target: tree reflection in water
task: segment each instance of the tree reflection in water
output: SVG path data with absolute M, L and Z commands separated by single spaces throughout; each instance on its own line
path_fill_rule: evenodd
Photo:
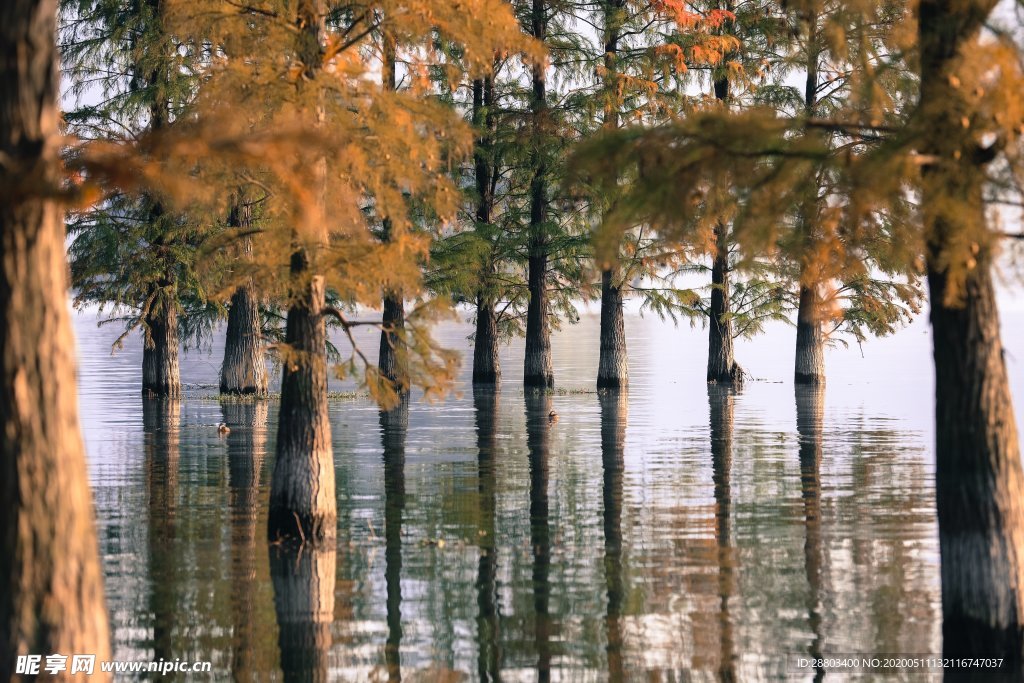
M 805 570 L 810 591 L 808 599 L 808 619 L 813 638 L 808 653 L 812 659 L 820 660 L 824 646 L 822 608 L 823 552 L 822 544 L 821 495 L 820 471 L 822 456 L 822 443 L 825 385 L 796 385 L 797 430 L 799 435 L 799 454 L 801 478 L 801 492 L 804 509 L 805 542 L 804 546 Z M 826 673 L 823 668 L 816 666 L 814 680 L 822 681 Z
M 403 633 L 401 609 L 402 595 L 401 589 L 402 567 L 402 534 L 403 516 L 406 504 L 405 467 L 405 455 L 409 416 L 409 397 L 404 395 L 399 405 L 388 411 L 381 411 L 379 415 L 383 452 L 385 498 L 385 566 L 387 639 L 385 646 L 385 662 L 389 681 L 401 681 L 401 642 Z
M 183 568 L 178 557 L 178 513 L 180 450 L 181 405 L 176 399 L 142 398 L 142 408 L 146 481 L 148 497 L 148 528 L 150 592 L 149 607 L 152 619 L 152 639 L 153 659 L 174 660 L 174 634 L 177 628 L 180 610 L 178 600 Z
M 736 391 L 730 386 L 716 384 L 708 384 L 708 393 L 710 416 L 710 438 L 715 506 L 715 533 L 717 544 L 718 585 L 719 607 L 718 622 L 720 638 L 718 676 L 721 681 L 736 681 L 736 656 L 730 608 L 730 602 L 736 590 L 736 554 L 731 535 L 732 499 L 732 487 L 731 483 L 735 402 Z
M 550 585 L 551 541 L 549 522 L 549 459 L 552 400 L 549 394 L 541 390 L 526 390 L 525 395 L 527 442 L 530 476 L 530 534 L 533 557 L 532 583 L 535 623 L 534 632 L 537 661 L 536 667 L 539 682 L 550 681 L 552 622 L 549 611 L 551 589 Z
M 478 674 L 481 682 L 492 682 L 500 680 L 501 656 L 501 638 L 499 605 L 497 593 L 497 551 L 495 537 L 496 499 L 496 453 L 498 388 L 474 384 L 473 391 L 478 453 L 479 528 L 478 533 L 479 558 L 476 584 L 478 613 L 477 618 Z
M 598 391 L 601 421 L 601 447 L 603 471 L 603 500 L 604 562 L 607 602 L 605 625 L 606 629 L 606 650 L 609 681 L 625 681 L 625 673 L 623 645 L 622 618 L 624 601 L 622 516 L 625 436 L 628 416 L 628 392 L 623 389 L 610 389 Z

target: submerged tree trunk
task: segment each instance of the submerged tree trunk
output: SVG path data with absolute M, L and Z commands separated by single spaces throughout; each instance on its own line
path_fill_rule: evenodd
M 15 674 L 17 656 L 82 653 L 96 654 L 100 660 L 109 658 L 109 635 L 91 496 L 78 420 L 73 336 L 66 301 L 66 268 L 62 214 L 54 201 L 40 198 L 58 188 L 57 104 L 56 4 L 55 0 L 9 0 L 0 6 L 0 94 L 0 186 L 4 187 L 0 201 L 0 680 L 20 680 Z M 17 186 L 37 172 L 36 185 Z M 96 666 L 95 680 L 110 680 Z M 71 680 L 67 670 L 56 678 Z
M 549 681 L 551 677 L 553 621 L 550 615 L 551 586 L 550 581 L 552 543 L 549 514 L 549 465 L 551 420 L 549 416 L 552 409 L 551 397 L 544 391 L 527 391 L 525 395 L 527 439 L 530 475 L 530 537 L 533 556 L 532 575 L 534 618 L 534 638 L 537 655 L 536 669 L 539 681 Z
M 625 436 L 628 416 L 628 395 L 625 391 L 609 390 L 598 393 L 600 407 L 603 478 L 604 567 L 607 603 L 605 624 L 606 628 L 606 653 L 608 665 L 608 676 L 610 681 L 626 681 L 624 654 L 624 626 L 622 620 L 626 596 L 623 573 L 623 544 L 622 521 Z
M 927 240 L 927 273 L 933 333 L 936 401 L 936 499 L 938 508 L 943 614 L 943 655 L 1005 658 L 1000 674 L 1006 680 L 1020 680 L 1024 653 L 1024 477 L 991 273 L 994 261 L 993 235 L 985 230 L 985 165 L 995 157 L 991 149 L 980 148 L 974 132 L 965 130 L 961 117 L 972 111 L 971 88 L 955 77 L 961 52 L 969 48 L 995 4 L 994 0 L 961 3 L 922 0 L 919 7 L 919 41 L 921 48 L 921 91 L 918 124 L 927 137 L 921 153 L 936 159 L 923 173 L 922 202 Z M 964 248 L 973 231 L 973 249 Z
M 500 368 L 497 317 L 494 302 L 486 300 L 481 293 L 477 299 L 477 315 L 474 342 L 473 384 L 497 384 L 500 380 L 501 372 Z
M 268 391 L 268 374 L 262 342 L 262 324 L 258 298 L 253 281 L 250 277 L 245 283 L 238 287 L 231 299 L 226 332 L 224 358 L 221 370 L 220 389 L 221 394 L 252 394 L 264 397 Z M 229 219 L 229 224 L 240 229 L 247 229 L 251 224 L 250 209 L 240 197 Z M 252 245 L 250 237 L 242 237 L 242 258 L 251 258 Z
M 548 167 L 544 150 L 548 113 L 545 65 L 539 62 L 532 67 L 533 94 L 531 103 L 533 122 L 533 148 L 531 152 L 531 164 L 533 172 L 530 189 L 530 208 L 528 274 L 529 298 L 525 345 L 524 386 L 550 388 L 555 385 L 550 332 L 548 282 L 549 230 L 547 224 Z M 532 0 L 532 35 L 539 41 L 544 41 L 547 33 L 547 4 L 545 0 Z
M 707 379 L 708 383 L 729 384 L 741 384 L 743 380 L 743 372 L 734 357 L 734 337 L 730 306 L 729 228 L 725 223 L 719 223 L 716 227 L 716 249 L 712 270 L 712 284 L 709 321 L 709 345 L 707 371 Z
M 819 295 L 814 287 L 800 286 L 797 326 L 794 382 L 801 385 L 816 385 L 825 383 L 824 347 L 825 340 L 822 325 L 822 306 Z
M 151 397 L 180 398 L 181 392 L 179 357 L 178 319 L 176 306 L 170 301 L 171 296 L 158 295 L 145 319 L 146 331 L 144 342 L 142 370 L 142 392 L 144 396 Z M 161 287 L 170 286 L 164 282 Z
M 823 451 L 824 384 L 796 386 L 796 403 L 797 429 L 799 436 L 799 457 L 801 477 L 801 495 L 803 500 L 805 536 L 804 559 L 805 572 L 809 588 L 807 608 L 809 625 L 813 638 L 806 653 L 812 660 L 821 660 L 825 646 L 822 597 L 823 593 L 822 582 L 825 575 L 822 536 L 820 470 Z M 814 681 L 824 680 L 826 669 L 816 663 Z
M 495 683 L 501 680 L 501 641 L 500 604 L 498 593 L 498 548 L 495 536 L 497 511 L 497 485 L 496 468 L 498 425 L 498 391 L 489 387 L 475 386 L 473 391 L 478 449 L 479 553 L 476 587 L 477 591 L 477 608 L 478 675 L 480 682 Z
M 275 611 L 278 623 L 278 639 L 281 667 L 284 680 L 299 683 L 326 683 L 331 680 L 329 654 L 332 641 L 331 628 L 334 618 L 337 553 L 334 541 L 317 546 L 288 544 L 271 546 L 270 551 L 270 569 L 273 588 Z
M 628 387 L 629 382 L 627 349 L 625 332 L 622 287 L 618 280 L 620 275 L 618 268 L 602 271 L 602 289 L 599 363 L 597 385 L 598 389 L 620 389 Z
M 388 632 L 385 644 L 385 662 L 389 681 L 401 681 L 401 657 L 400 650 L 403 633 L 401 616 L 402 540 L 403 519 L 406 502 L 405 468 L 405 454 L 409 415 L 409 400 L 404 398 L 395 409 L 381 411 L 379 417 L 383 451 L 385 502 L 384 520 L 385 554 L 386 617 Z
M 496 117 L 494 113 L 493 79 L 489 76 L 474 81 L 473 88 L 474 99 L 473 122 L 481 133 L 477 141 L 474 153 L 477 196 L 476 221 L 480 224 L 487 224 L 491 222 L 494 205 L 494 188 L 496 181 L 496 166 L 493 147 L 496 128 Z M 498 353 L 498 319 L 495 298 L 491 292 L 494 267 L 492 259 L 488 258 L 480 273 L 481 285 L 476 296 L 476 326 L 474 338 L 473 384 L 497 384 L 500 380 L 500 361 Z
M 324 279 L 319 276 L 309 277 L 305 253 L 300 251 L 293 254 L 291 267 L 293 281 L 309 278 L 303 290 L 295 293 L 287 315 L 286 332 L 286 348 L 282 361 L 281 403 L 276 446 L 276 458 L 271 487 L 268 534 L 269 540 L 288 539 L 315 543 L 335 538 L 337 521 L 334 466 L 327 406 L 327 377 L 326 334 L 322 310 L 325 304 Z
M 381 374 L 393 383 L 400 394 L 406 394 L 409 389 L 409 382 L 406 353 L 403 344 L 401 332 L 405 324 L 404 305 L 400 296 L 393 293 L 386 293 L 383 299 L 383 313 L 382 318 L 383 328 L 380 339 L 378 364 Z

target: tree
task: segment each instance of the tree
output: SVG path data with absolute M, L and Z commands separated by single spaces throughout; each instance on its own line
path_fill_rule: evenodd
M 62 195 L 59 160 L 57 95 L 59 76 L 56 45 L 56 0 L 16 0 L 0 6 L 0 69 L 4 74 L 0 91 L 0 192 L 0 472 L 0 557 L 0 678 L 18 681 L 14 666 L 18 656 L 49 653 L 93 653 L 101 660 L 109 658 L 110 645 L 92 503 L 77 413 L 72 331 L 66 304 L 66 268 L 61 208 L 56 199 Z M 69 671 L 59 677 L 70 681 Z M 110 676 L 95 672 L 104 681 Z

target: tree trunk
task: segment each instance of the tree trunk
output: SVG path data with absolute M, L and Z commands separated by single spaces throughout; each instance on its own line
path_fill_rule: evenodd
M 232 296 L 226 333 L 224 359 L 221 371 L 220 390 L 221 394 L 248 394 L 260 396 L 266 396 L 268 392 L 268 374 L 261 341 L 261 320 L 258 300 L 251 285 L 243 285 L 237 289 Z
M 994 0 L 956 3 L 922 0 L 918 8 L 921 79 L 918 126 L 925 132 L 921 153 L 937 160 L 923 169 L 921 202 L 927 241 L 926 262 L 933 334 L 936 402 L 936 499 L 938 508 L 943 614 L 943 655 L 958 657 L 1003 657 L 1006 661 L 999 673 L 1005 680 L 1021 680 L 1024 654 L 1024 477 L 992 279 L 995 236 L 985 228 L 985 165 L 993 159 L 990 150 L 979 148 L 974 130 L 965 130 L 961 118 L 973 110 L 971 87 L 954 78 L 962 50 L 969 49 L 996 4 Z M 952 276 L 963 276 L 959 286 Z
M 530 534 L 533 553 L 533 569 L 532 573 L 535 647 L 537 652 L 537 671 L 539 681 L 550 681 L 552 655 L 552 621 L 549 610 L 550 600 L 551 538 L 549 514 L 549 450 L 551 423 L 549 416 L 552 408 L 551 398 L 546 392 L 527 390 L 525 394 L 527 439 L 530 474 Z
M 477 301 L 477 315 L 474 341 L 473 384 L 497 384 L 500 380 L 501 373 L 499 355 L 497 316 L 494 303 L 484 298 L 482 294 L 478 294 Z
M 625 601 L 625 590 L 623 574 L 623 545 L 622 520 L 625 434 L 628 416 L 628 395 L 625 391 L 607 390 L 598 393 L 600 408 L 603 481 L 604 564 L 607 602 L 606 617 L 606 651 L 609 681 L 626 681 L 625 666 L 623 655 L 624 627 L 622 620 Z
M 261 341 L 262 325 L 259 306 L 259 301 L 253 281 L 249 279 L 232 294 L 226 333 L 224 359 L 221 370 L 220 390 L 221 394 L 250 394 L 264 397 L 268 392 L 268 373 Z M 244 230 L 251 228 L 251 210 L 240 193 L 228 221 L 231 226 Z M 241 259 L 251 259 L 252 248 L 251 237 L 245 235 L 241 240 Z
M 151 583 L 148 608 L 152 615 L 152 646 L 155 659 L 171 661 L 175 658 L 175 632 L 179 624 L 179 607 L 181 580 L 178 559 L 181 548 L 177 545 L 179 481 L 181 404 L 177 399 L 155 398 L 143 398 L 143 415 L 145 466 L 148 500 L 148 557 Z
M 401 681 L 401 659 L 400 650 L 403 633 L 401 617 L 402 537 L 403 518 L 406 502 L 405 471 L 405 453 L 409 414 L 409 399 L 404 399 L 391 411 L 381 411 L 379 416 L 383 450 L 385 501 L 385 568 L 387 637 L 385 645 L 385 661 L 389 681 Z
M 529 297 L 525 346 L 524 386 L 550 388 L 554 387 L 554 375 L 551 348 L 548 293 L 548 258 L 549 240 L 547 218 L 548 169 L 544 149 L 546 138 L 548 107 L 546 100 L 546 81 L 545 64 L 539 63 L 532 67 L 533 94 L 532 103 L 533 148 L 531 152 L 531 164 L 533 171 L 530 189 L 530 207 L 528 272 Z M 547 7 L 545 0 L 532 0 L 532 36 L 541 42 L 546 39 Z
M 476 219 L 478 224 L 490 224 L 494 202 L 495 165 L 493 145 L 496 128 L 496 119 L 493 109 L 493 82 L 490 76 L 474 81 L 474 99 L 473 124 L 482 132 L 475 145 L 475 177 L 477 192 L 477 202 Z M 498 321 L 494 296 L 488 292 L 493 287 L 491 280 L 494 274 L 494 263 L 489 257 L 481 272 L 481 286 L 476 295 L 477 314 L 474 348 L 473 384 L 497 384 L 500 380 L 500 362 L 498 352 Z
M 743 371 L 734 358 L 734 338 L 730 307 L 729 227 L 721 222 L 715 227 L 716 241 L 716 250 L 712 270 L 712 285 L 709 321 L 709 346 L 707 370 L 707 382 L 726 385 L 743 383 Z
M 337 551 L 334 541 L 317 546 L 288 544 L 271 546 L 270 551 L 270 566 L 278 628 L 278 638 L 281 666 L 285 681 L 300 683 L 325 683 L 331 680 L 329 653 L 331 645 L 331 626 L 333 622 L 336 578 Z
M 21 680 L 15 675 L 17 656 L 74 653 L 96 654 L 98 659 L 109 659 L 109 634 L 90 489 L 78 421 L 74 342 L 67 308 L 64 227 L 58 205 L 42 197 L 59 187 L 57 154 L 58 116 L 56 101 L 59 77 L 55 44 L 57 7 L 55 0 L 10 0 L 0 5 L 0 136 L 0 186 L 4 187 L 0 201 L 0 680 Z M 96 668 L 95 680 L 110 680 Z M 67 670 L 57 680 L 72 680 Z M 19 182 L 33 183 L 20 189 Z
M 619 269 L 615 268 L 602 271 L 602 292 L 599 365 L 597 383 L 598 389 L 622 389 L 629 386 L 628 360 L 624 320 L 622 285 L 618 280 L 620 276 Z
M 405 321 L 403 301 L 399 295 L 392 293 L 386 293 L 383 299 L 383 313 L 382 318 L 383 328 L 380 340 L 378 366 L 382 375 L 393 383 L 400 395 L 408 393 L 409 389 L 408 363 L 401 332 L 404 327 Z
M 822 327 L 822 315 L 820 298 L 815 288 L 801 284 L 798 307 L 794 382 L 799 385 L 817 385 L 825 383 L 824 351 L 824 333 Z
M 818 660 L 822 657 L 825 643 L 823 629 L 822 579 L 825 574 L 823 567 L 820 470 L 823 448 L 824 384 L 796 386 L 796 403 L 797 429 L 799 436 L 799 456 L 801 476 L 801 493 L 804 509 L 805 543 L 804 554 L 806 575 L 809 589 L 807 605 L 809 628 L 814 637 L 806 653 L 811 659 Z M 816 664 L 814 681 L 822 681 L 825 675 L 825 668 Z
M 309 542 L 331 541 L 335 538 L 337 521 L 334 467 L 327 402 L 326 330 L 321 312 L 325 304 L 324 279 L 319 276 L 310 277 L 304 289 L 295 294 L 287 315 L 286 332 L 286 350 L 284 354 L 275 466 L 272 480 L 268 526 L 269 540 L 287 539 Z M 304 251 L 293 254 L 291 268 L 293 282 L 308 277 L 308 265 Z
M 144 396 L 152 398 L 162 397 L 176 399 L 181 397 L 177 308 L 168 299 L 173 298 L 159 293 L 145 319 L 146 331 L 144 342 L 142 370 L 142 392 Z
M 712 476 L 714 488 L 718 569 L 719 619 L 719 657 L 718 680 L 723 681 L 737 681 L 735 643 L 731 613 L 731 600 L 736 590 L 736 555 L 734 545 L 731 540 L 731 477 L 735 404 L 735 395 L 733 387 L 712 385 L 708 387 L 712 468 Z
M 478 486 L 480 527 L 478 531 L 479 558 L 476 584 L 478 613 L 477 617 L 478 675 L 480 681 L 493 683 L 501 680 L 501 636 L 498 588 L 498 564 L 495 520 L 497 516 L 497 491 L 496 468 L 498 426 L 497 413 L 499 401 L 497 391 L 489 387 L 474 386 L 473 392 L 478 450 Z

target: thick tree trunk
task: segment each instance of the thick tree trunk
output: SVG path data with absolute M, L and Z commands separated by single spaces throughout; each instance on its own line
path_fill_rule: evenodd
M 232 430 L 226 437 L 228 464 L 229 507 L 231 515 L 231 548 L 230 599 L 233 631 L 231 642 L 231 670 L 235 681 L 249 681 L 273 665 L 263 659 L 266 654 L 260 646 L 261 625 L 258 620 L 261 610 L 256 609 L 256 601 L 260 591 L 260 562 L 266 563 L 266 556 L 259 552 L 259 515 L 261 506 L 260 493 L 261 474 L 265 460 L 269 403 L 265 401 L 248 402 L 226 402 L 222 404 L 223 420 Z
M 804 509 L 805 543 L 804 554 L 806 575 L 809 589 L 807 607 L 809 628 L 814 637 L 806 654 L 812 659 L 821 659 L 825 643 L 823 629 L 822 583 L 824 574 L 823 565 L 820 471 L 823 449 L 824 384 L 796 386 L 796 403 L 797 429 L 799 436 L 799 456 L 801 476 L 801 493 Z M 814 681 L 824 680 L 825 667 L 816 666 Z
M 378 366 L 382 375 L 395 384 L 396 388 L 401 395 L 409 392 L 408 361 L 402 339 L 401 332 L 405 323 L 404 306 L 401 297 L 393 293 L 386 293 L 383 299 L 383 313 L 382 318 L 383 328 L 380 339 Z
M 825 340 L 822 322 L 821 300 L 815 288 L 801 285 L 798 305 L 794 382 L 799 385 L 817 385 L 825 383 L 824 347 Z
M 602 271 L 602 290 L 599 365 L 597 383 L 598 389 L 622 389 L 628 387 L 629 381 L 627 348 L 625 332 L 622 287 L 622 283 L 618 281 L 620 276 L 618 268 Z
M 529 387 L 553 388 L 554 376 L 550 332 L 548 289 L 548 260 L 549 240 L 547 220 L 548 169 L 544 150 L 548 113 L 545 65 L 539 62 L 532 68 L 533 95 L 531 104 L 533 120 L 533 148 L 531 154 L 532 177 L 530 191 L 530 207 L 528 274 L 529 298 L 525 346 L 524 385 Z M 532 0 L 532 36 L 544 42 L 547 32 L 547 0 Z
M 261 320 L 259 302 L 251 285 L 243 285 L 237 289 L 232 296 L 226 333 L 224 359 L 221 370 L 220 389 L 221 394 L 246 394 L 265 396 L 268 392 L 268 374 L 261 341 Z
M 718 573 L 719 612 L 719 659 L 718 678 L 722 681 L 737 681 L 735 643 L 731 612 L 731 600 L 736 591 L 736 554 L 731 538 L 731 477 L 735 404 L 735 393 L 733 387 L 710 385 L 708 391 L 710 414 L 710 435 L 715 506 Z
M 146 318 L 145 323 L 147 330 L 145 335 L 142 368 L 142 392 L 144 396 L 153 398 L 160 397 L 176 399 L 181 397 L 179 354 L 178 320 L 176 307 L 171 303 L 158 297 Z
M 9 0 L 0 6 L 0 156 L 4 159 L 0 171 L 0 283 L 0 680 L 21 680 L 15 675 L 17 656 L 94 652 L 99 660 L 109 658 L 109 635 L 91 496 L 78 420 L 73 336 L 67 308 L 64 227 L 58 205 L 42 197 L 60 186 L 57 170 L 57 107 L 56 2 L 52 0 Z M 94 680 L 110 680 L 97 669 Z M 55 678 L 70 681 L 69 670 Z
M 403 633 L 401 617 L 402 539 L 403 518 L 406 501 L 405 472 L 405 454 L 409 415 L 409 400 L 405 399 L 390 411 L 381 411 L 379 415 L 383 452 L 385 500 L 385 567 L 387 638 L 385 645 L 385 661 L 389 681 L 400 681 L 402 676 L 400 650 Z
M 501 636 L 498 588 L 498 568 L 497 545 L 495 537 L 497 509 L 497 482 L 496 477 L 498 392 L 493 388 L 476 385 L 473 390 L 478 451 L 479 547 L 478 573 L 476 582 L 478 611 L 477 616 L 478 676 L 480 681 L 493 683 L 501 680 Z
M 162 398 L 143 398 L 143 411 L 144 445 L 148 500 L 148 519 L 149 573 L 152 581 L 149 598 L 149 609 L 152 614 L 153 650 L 155 659 L 174 660 L 174 636 L 179 624 L 180 574 L 177 560 L 180 549 L 176 544 L 179 523 L 178 516 L 181 404 L 179 400 Z
M 499 353 L 497 317 L 494 302 L 487 300 L 482 294 L 478 294 L 476 324 L 474 341 L 473 384 L 498 384 L 501 375 Z
M 292 281 L 309 278 L 304 289 L 295 293 L 287 315 L 286 332 L 286 349 L 284 357 L 275 467 L 272 480 L 268 526 L 269 540 L 287 539 L 315 543 L 334 540 L 337 520 L 334 467 L 327 402 L 326 330 L 321 312 L 325 304 L 324 279 L 319 276 L 309 277 L 305 254 L 300 251 L 292 256 Z
M 334 615 L 337 551 L 333 541 L 318 546 L 289 544 L 275 545 L 270 548 L 270 566 L 278 628 L 278 639 L 281 667 L 285 680 L 300 683 L 326 683 L 331 680 L 329 654 L 332 640 L 331 631 Z
M 606 620 L 606 651 L 609 681 L 626 681 L 626 669 L 623 655 L 624 627 L 622 620 L 625 601 L 625 590 L 623 574 L 623 545 L 622 522 L 625 434 L 628 417 L 628 394 L 624 391 L 611 389 L 597 393 L 600 406 L 603 486 L 604 565 L 607 601 Z
M 551 675 L 553 625 L 549 609 L 550 602 L 551 538 L 549 514 L 549 460 L 552 400 L 546 392 L 527 390 L 525 394 L 527 439 L 530 474 L 530 532 L 533 561 L 532 577 L 534 616 L 534 635 L 537 658 L 536 667 L 539 681 L 550 681 Z
M 934 350 L 936 405 L 936 497 L 938 509 L 943 613 L 943 652 L 946 656 L 1001 657 L 1006 660 L 1000 674 L 1005 680 L 1021 680 L 1024 655 L 1024 477 L 992 279 L 995 237 L 985 233 L 985 164 L 992 160 L 992 150 L 979 148 L 976 133 L 963 127 L 961 118 L 973 110 L 972 87 L 955 78 L 961 52 L 969 48 L 995 4 L 995 0 L 955 3 L 922 0 L 919 7 L 919 41 L 921 48 L 920 130 L 927 132 L 921 152 L 936 159 L 923 173 L 922 202 L 927 240 L 927 268 Z M 951 277 L 951 271 L 964 277 L 959 287 Z
M 712 270 L 712 285 L 709 321 L 709 345 L 707 371 L 707 379 L 708 383 L 729 384 L 743 384 L 743 371 L 735 361 L 733 325 L 731 320 L 730 297 L 729 228 L 725 223 L 719 223 L 716 227 L 716 249 Z

